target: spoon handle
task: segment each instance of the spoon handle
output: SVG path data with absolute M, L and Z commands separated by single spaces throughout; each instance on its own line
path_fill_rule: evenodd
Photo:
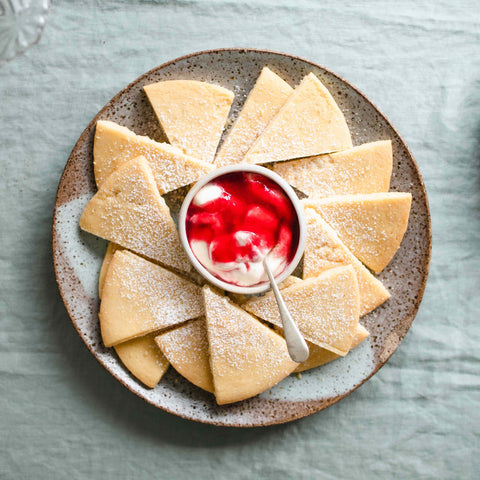
M 283 326 L 284 334 L 290 356 L 296 363 L 303 363 L 309 358 L 309 349 L 297 326 L 291 316 L 284 302 L 279 289 L 276 283 L 271 270 L 265 257 L 263 261 L 264 267 L 267 274 L 276 299 Z

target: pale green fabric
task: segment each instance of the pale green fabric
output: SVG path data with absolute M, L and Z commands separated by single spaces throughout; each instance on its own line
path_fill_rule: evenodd
M 479 479 L 480 391 L 480 254 L 480 12 L 477 1 L 437 1 L 371 2 L 287 0 L 123 1 L 55 1 L 41 42 L 0 70 L 0 478 L 11 479 L 281 479 Z M 339 73 L 365 92 L 394 123 L 413 151 L 426 181 L 432 212 L 434 243 L 431 273 L 422 307 L 404 342 L 385 367 L 355 393 L 325 411 L 288 425 L 250 430 L 217 428 L 185 421 L 151 407 L 121 386 L 90 355 L 69 320 L 56 289 L 51 260 L 51 218 L 57 184 L 71 149 L 88 122 L 115 93 L 139 75 L 165 61 L 195 50 L 229 46 L 247 46 L 279 50 L 307 57 Z

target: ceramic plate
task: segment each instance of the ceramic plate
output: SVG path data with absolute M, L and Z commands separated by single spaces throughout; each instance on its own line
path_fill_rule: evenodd
M 427 197 L 419 170 L 405 143 L 390 123 L 362 93 L 337 75 L 309 61 L 285 54 L 258 50 L 224 49 L 196 53 L 168 62 L 143 75 L 115 96 L 96 116 L 81 135 L 70 156 L 59 184 L 53 222 L 53 258 L 58 285 L 70 318 L 90 351 L 109 372 L 129 389 L 156 407 L 191 420 L 226 426 L 262 426 L 290 421 L 324 409 L 350 393 L 372 376 L 390 357 L 402 340 L 414 319 L 423 294 L 429 267 L 431 244 L 431 229 Z M 235 100 L 230 116 L 235 117 L 261 70 L 266 64 L 294 87 L 305 75 L 313 71 L 327 87 L 344 113 L 355 145 L 381 139 L 392 139 L 394 162 L 391 191 L 411 192 L 413 200 L 408 228 L 399 251 L 379 277 L 391 293 L 391 298 L 373 312 L 362 318 L 362 322 L 371 333 L 370 337 L 348 355 L 322 367 L 303 373 L 301 378 L 292 375 L 273 388 L 252 399 L 228 406 L 217 406 L 213 396 L 192 385 L 171 368 L 155 389 L 148 389 L 128 373 L 112 349 L 104 348 L 101 339 L 98 318 L 99 302 L 97 287 L 98 275 L 107 242 L 79 230 L 78 223 L 83 209 L 96 190 L 93 173 L 92 153 L 95 124 L 98 119 L 108 119 L 126 126 L 139 134 L 166 141 L 142 89 L 143 85 L 163 80 L 192 79 L 215 83 L 235 92 Z M 174 209 L 178 207 L 173 196 L 171 202 Z

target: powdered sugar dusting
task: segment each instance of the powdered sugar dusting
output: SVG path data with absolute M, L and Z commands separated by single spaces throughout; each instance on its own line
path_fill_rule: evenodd
M 262 71 L 256 82 L 254 87 L 250 92 L 246 100 L 240 113 L 237 117 L 229 133 L 220 147 L 219 151 L 215 159 L 215 164 L 219 167 L 231 164 L 240 163 L 250 147 L 263 131 L 270 121 L 284 104 L 294 90 L 277 75 L 266 67 Z
M 309 196 L 322 197 L 341 194 L 363 194 L 379 192 L 387 192 L 389 188 L 392 169 L 392 150 L 390 141 L 380 141 L 366 144 L 340 152 L 285 162 L 278 163 L 273 166 L 273 170 L 293 186 Z
M 220 296 L 207 287 L 204 288 L 205 305 L 209 346 L 211 358 L 210 362 L 214 380 L 216 397 L 219 403 L 229 403 L 250 397 L 259 393 L 280 381 L 295 369 L 298 365 L 290 359 L 284 339 L 224 297 Z
M 144 88 L 155 112 L 171 144 L 177 146 L 187 153 L 206 162 L 212 162 L 227 119 L 229 110 L 233 100 L 233 93 L 224 88 L 204 82 L 181 80 L 175 80 L 147 85 Z
M 97 193 L 87 205 L 80 221 L 81 227 L 89 232 L 118 244 L 133 251 L 178 269 L 188 271 L 191 267 L 181 245 L 175 225 L 165 202 L 157 191 L 150 168 L 143 157 L 139 157 L 124 164 L 109 177 L 102 185 Z
M 199 287 L 167 270 L 144 259 L 126 250 L 116 252 L 112 260 L 104 286 L 100 310 L 102 333 L 105 344 L 112 345 L 174 325 L 198 316 L 204 313 L 204 307 Z
M 316 210 L 336 231 L 339 237 L 357 258 L 375 271 L 379 272 L 388 264 L 399 247 L 407 227 L 411 201 L 411 193 L 377 193 L 361 195 L 342 195 L 314 200 L 303 200 L 304 204 Z
M 209 363 L 208 342 L 205 322 L 205 318 L 201 317 L 186 324 L 169 331 L 156 337 L 156 341 L 161 350 L 176 370 L 188 380 L 194 384 L 210 392 L 213 392 L 213 381 Z
M 307 230 L 304 258 L 303 277 L 305 279 L 318 276 L 322 272 L 330 268 L 346 265 L 353 265 L 359 286 L 360 302 L 360 316 L 365 315 L 380 305 L 389 298 L 389 293 L 378 279 L 371 274 L 340 240 L 335 232 L 316 211 L 308 207 L 308 201 L 302 201 L 305 207 L 305 215 Z
M 211 348 L 224 364 L 226 368 L 241 372 L 249 372 L 252 367 L 250 363 L 245 363 L 241 351 L 247 348 L 253 364 L 281 364 L 285 360 L 272 351 L 279 342 L 277 338 L 265 333 L 267 329 L 240 309 L 229 302 L 226 297 L 212 299 L 207 297 L 206 301 L 209 330 L 209 343 Z
M 331 95 L 314 74 L 310 73 L 303 80 L 245 155 L 244 162 L 258 164 L 304 157 L 324 153 L 346 149 L 352 146 L 350 134 L 344 117 Z
M 339 354 L 347 353 L 352 342 L 359 315 L 359 307 L 358 286 L 352 266 L 329 269 L 318 277 L 309 279 L 282 290 L 282 296 L 292 317 L 305 338 L 315 344 Z M 265 320 L 278 326 L 282 325 L 276 301 L 272 294 L 269 293 L 262 297 L 248 301 L 243 308 Z
M 94 162 L 96 182 L 99 186 L 108 178 L 111 173 L 125 163 L 141 155 L 148 160 L 160 193 L 162 194 L 192 183 L 213 169 L 212 165 L 185 154 L 180 150 L 169 144 L 156 142 L 148 137 L 137 135 L 127 128 L 110 121 L 98 121 L 96 128 L 94 147 Z

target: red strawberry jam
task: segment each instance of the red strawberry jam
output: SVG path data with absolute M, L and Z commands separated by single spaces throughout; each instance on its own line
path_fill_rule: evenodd
M 218 177 L 203 187 L 195 196 L 188 209 L 186 219 L 186 232 L 191 249 L 201 264 L 214 275 L 224 281 L 239 286 L 252 286 L 268 280 L 262 262 L 267 255 L 274 275 L 278 276 L 292 260 L 295 255 L 298 244 L 299 226 L 294 206 L 288 197 L 274 181 L 263 175 L 249 172 L 233 172 Z

